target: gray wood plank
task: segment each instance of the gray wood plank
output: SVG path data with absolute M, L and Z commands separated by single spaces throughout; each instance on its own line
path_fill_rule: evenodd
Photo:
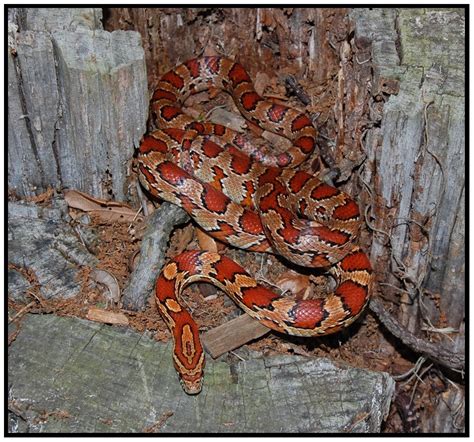
M 372 372 L 334 363 L 326 359 L 312 359 L 294 356 L 276 356 L 229 363 L 208 358 L 203 389 L 198 396 L 188 396 L 182 390 L 172 363 L 170 343 L 163 344 L 131 330 L 76 319 L 53 316 L 27 315 L 21 323 L 21 331 L 10 348 L 8 368 L 10 399 L 27 420 L 30 432 L 141 432 L 159 422 L 156 431 L 174 433 L 198 433 L 321 432 L 378 432 L 388 409 L 395 382 L 385 373 Z M 43 412 L 55 412 L 48 418 L 34 420 Z M 10 422 L 13 426 L 16 417 L 12 414 Z

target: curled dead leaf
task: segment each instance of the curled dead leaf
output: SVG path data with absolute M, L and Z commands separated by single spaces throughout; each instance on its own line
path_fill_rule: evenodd
M 130 258 L 129 257 L 128 264 L 129 271 L 132 272 L 137 268 L 140 256 L 140 250 L 136 250 Z
M 285 271 L 275 283 L 282 291 L 286 292 L 290 292 L 298 299 L 306 299 L 309 293 L 310 289 L 310 280 L 308 276 L 299 274 L 293 271 Z
M 120 287 L 117 280 L 114 275 L 104 270 L 94 269 L 90 272 L 90 276 L 94 281 L 107 287 L 109 292 L 108 296 L 106 295 L 107 299 L 113 303 L 113 304 L 118 305 L 120 301 L 121 295 Z
M 143 220 L 142 216 L 137 214 L 138 212 L 127 205 L 123 203 L 95 198 L 82 192 L 74 190 L 67 190 L 63 192 L 65 200 L 70 208 L 77 209 L 97 216 L 107 222 L 126 222 L 128 223 L 137 220 Z
M 188 224 L 183 227 L 175 229 L 173 232 L 170 242 L 170 246 L 167 251 L 167 256 L 171 257 L 182 253 L 193 239 L 194 231 L 195 230 L 191 224 Z
M 258 72 L 255 79 L 254 87 L 257 93 L 262 96 L 263 95 L 265 90 L 269 84 L 270 82 L 270 78 L 266 73 L 262 72 Z
M 210 236 L 205 232 L 199 228 L 197 228 L 196 231 L 196 235 L 199 245 L 202 250 L 213 252 L 217 252 L 218 250 L 216 241 Z

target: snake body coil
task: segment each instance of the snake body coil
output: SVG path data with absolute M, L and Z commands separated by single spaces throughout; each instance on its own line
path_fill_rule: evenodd
M 313 336 L 333 333 L 350 324 L 359 316 L 368 302 L 372 275 L 369 259 L 356 243 L 360 222 L 359 206 L 346 194 L 320 181 L 317 177 L 295 169 L 315 149 L 317 133 L 309 118 L 296 110 L 266 101 L 255 92 L 249 76 L 240 64 L 221 57 L 202 57 L 186 62 L 164 75 L 159 82 L 152 99 L 151 108 L 158 129 L 143 138 L 138 155 L 139 175 L 142 185 L 153 195 L 182 207 L 211 236 L 233 246 L 249 250 L 277 254 L 298 265 L 327 269 L 337 282 L 337 288 L 323 299 L 303 300 L 298 301 L 278 295 L 260 285 L 235 262 L 216 253 L 195 251 L 184 252 L 165 266 L 157 280 L 156 295 L 159 310 L 174 336 L 174 363 L 186 392 L 193 395 L 201 390 L 204 362 L 204 357 L 196 323 L 178 300 L 184 286 L 196 281 L 209 281 L 222 289 L 247 313 L 272 329 L 298 336 Z M 228 91 L 246 119 L 287 138 L 292 142 L 292 147 L 280 155 L 263 154 L 238 133 L 221 125 L 197 122 L 182 111 L 181 107 L 188 95 L 213 87 Z

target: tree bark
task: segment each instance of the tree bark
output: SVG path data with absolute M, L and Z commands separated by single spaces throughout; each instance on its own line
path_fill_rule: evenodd
M 50 186 L 55 188 L 66 187 L 78 189 L 98 197 L 109 197 L 124 201 L 127 192 L 127 165 L 144 132 L 148 111 L 148 100 L 144 56 L 139 34 L 132 32 L 105 32 L 100 27 L 101 11 L 96 9 L 64 8 L 39 9 L 25 8 L 9 15 L 17 22 L 9 22 L 8 78 L 9 84 L 9 117 L 8 186 L 18 197 L 35 195 L 45 191 Z
M 374 182 L 374 203 L 372 208 L 374 239 L 370 255 L 380 282 L 379 291 L 384 297 L 398 300 L 400 307 L 398 315 L 403 325 L 415 336 L 426 341 L 432 340 L 438 344 L 440 353 L 446 346 L 457 359 L 452 364 L 463 366 L 465 302 L 465 253 L 464 246 L 465 224 L 464 196 L 465 176 L 465 111 L 464 88 L 465 21 L 464 10 L 452 8 L 420 9 L 371 9 L 352 9 L 356 42 L 371 41 L 375 84 L 396 84 L 399 91 L 389 96 L 382 94 L 375 95 L 371 108 L 377 111 L 377 102 L 386 101 L 379 115 L 379 123 L 368 131 L 365 142 L 369 164 L 365 169 L 364 182 Z M 423 431 L 458 432 L 462 428 L 456 420 L 459 416 L 446 411 L 462 409 L 460 389 L 451 387 L 436 411 L 423 421 Z M 450 327 L 456 332 L 445 339 L 442 330 Z M 426 342 L 433 349 L 436 344 Z

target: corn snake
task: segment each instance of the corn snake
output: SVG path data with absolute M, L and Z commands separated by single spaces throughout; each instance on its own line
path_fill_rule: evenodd
M 246 312 L 270 328 L 293 335 L 314 336 L 333 333 L 350 324 L 359 316 L 368 302 L 372 275 L 369 259 L 355 242 L 361 225 L 358 205 L 345 193 L 320 181 L 317 177 L 295 168 L 315 149 L 317 132 L 307 115 L 293 109 L 266 101 L 255 92 L 250 77 L 239 63 L 220 57 L 201 57 L 187 62 L 166 73 L 159 82 L 151 101 L 151 110 L 157 129 L 143 138 L 138 155 L 139 178 L 143 186 L 154 196 L 182 207 L 211 236 L 232 246 L 252 251 L 273 253 L 301 266 L 327 269 L 337 282 L 335 290 L 323 299 L 303 300 L 298 301 L 278 295 L 260 285 L 237 264 L 225 256 L 211 252 L 187 251 L 176 257 L 164 267 L 156 283 L 156 298 L 160 313 L 173 334 L 174 342 L 173 360 L 184 389 L 189 394 L 199 393 L 202 384 L 204 357 L 196 323 L 178 300 L 185 286 L 195 281 L 208 281 L 222 289 Z M 246 119 L 287 138 L 293 143 L 282 155 L 263 154 L 239 134 L 221 125 L 197 122 L 180 109 L 187 97 L 210 87 L 225 90 L 231 94 L 237 106 Z

